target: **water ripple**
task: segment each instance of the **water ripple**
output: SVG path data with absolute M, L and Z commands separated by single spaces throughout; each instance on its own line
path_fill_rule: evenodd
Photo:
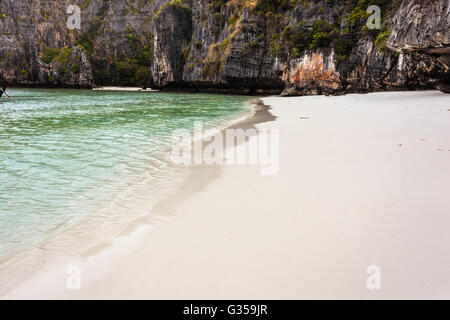
M 65 90 L 11 89 L 9 93 L 13 98 L 0 101 L 0 261 L 17 252 L 37 244 L 85 219 L 91 221 L 84 229 L 89 230 L 89 225 L 98 230 L 117 224 L 120 219 L 130 219 L 149 210 L 149 200 L 164 189 L 170 188 L 173 182 L 168 161 L 172 131 L 182 128 L 192 130 L 194 121 L 203 121 L 205 125 L 214 126 L 246 112 L 244 104 L 248 97 L 201 94 L 96 92 L 84 90 Z

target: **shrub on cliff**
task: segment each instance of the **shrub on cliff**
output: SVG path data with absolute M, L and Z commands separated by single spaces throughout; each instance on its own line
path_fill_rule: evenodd
M 155 14 L 155 19 L 158 19 L 161 14 L 167 7 L 171 6 L 175 6 L 185 10 L 190 10 L 188 3 L 190 3 L 185 0 L 173 0 L 169 2 L 168 2 L 161 6 Z
M 41 53 L 41 59 L 46 63 L 51 63 L 59 54 L 61 50 L 62 49 L 57 48 L 53 48 L 45 46 L 43 49 L 43 51 Z

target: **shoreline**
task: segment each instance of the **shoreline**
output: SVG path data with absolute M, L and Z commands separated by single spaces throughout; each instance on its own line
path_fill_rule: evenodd
M 114 255 L 121 251 L 122 242 L 127 243 L 132 246 L 136 246 L 140 241 L 132 238 L 138 237 L 150 229 L 152 224 L 166 221 L 169 217 L 152 214 L 154 208 L 168 200 L 164 196 L 154 204 L 148 214 L 134 219 L 128 222 L 117 235 L 107 242 L 101 241 L 89 246 L 81 251 L 79 257 L 74 260 L 77 261 L 88 259 L 97 255 L 102 256 L 103 252 L 113 248 L 118 245 L 119 249 L 118 252 L 114 251 Z M 58 280 L 65 272 L 64 268 L 70 265 L 70 259 L 65 256 L 59 255 L 56 259 L 52 259 L 49 264 L 45 258 L 46 264 L 29 270 L 27 275 L 18 281 L 13 280 L 14 284 L 5 290 L 0 291 L 0 300 L 5 299 L 12 293 L 24 286 L 29 290 L 28 283 L 34 283 L 44 277 L 44 282 L 53 282 L 52 278 L 54 274 L 59 274 Z M 225 124 L 210 128 L 204 129 L 204 138 L 238 125 L 240 123 L 245 123 L 255 116 L 261 107 L 259 99 L 248 99 L 249 108 L 245 114 L 237 116 L 236 118 L 225 120 Z M 7 268 L 11 270 L 13 261 L 24 257 L 36 255 L 35 250 L 46 247 L 49 243 L 57 241 L 59 237 L 63 237 L 66 232 L 70 232 L 73 228 L 82 226 L 86 224 L 90 217 L 85 219 L 60 234 L 37 245 L 21 251 L 8 258 L 0 264 L 0 274 Z M 189 180 L 193 173 L 196 169 L 192 166 L 181 168 L 181 170 L 187 170 L 184 180 Z M 169 199 L 178 193 L 178 186 L 173 190 L 174 194 L 169 194 Z M 4 289 L 6 284 L 7 283 L 3 283 Z M 184 185 L 185 181 L 180 183 Z M 61 283 L 65 281 L 61 280 Z
M 161 90 L 155 90 L 150 88 L 132 87 L 126 87 L 107 86 L 103 87 L 94 87 L 93 86 L 92 91 L 115 91 L 134 92 L 158 92 Z
M 26 297 L 85 299 L 314 299 L 389 299 L 450 298 L 450 284 L 447 275 L 449 244 L 446 228 L 449 224 L 448 203 L 445 191 L 449 189 L 450 136 L 448 98 L 439 92 L 415 92 L 379 93 L 368 95 L 356 94 L 338 97 L 298 97 L 292 98 L 266 97 L 261 100 L 272 109 L 262 108 L 251 118 L 233 125 L 237 128 L 280 128 L 280 172 L 276 176 L 264 177 L 259 174 L 257 166 L 194 165 L 187 180 L 175 195 L 158 203 L 151 211 L 161 219 L 147 224 L 143 221 L 130 228 L 114 245 L 83 259 L 80 264 L 83 276 L 81 291 L 69 291 L 64 287 L 67 276 L 63 268 L 13 290 L 7 298 Z M 370 264 L 382 267 L 383 281 L 382 291 L 371 291 L 366 288 L 367 268 Z
M 411 92 L 438 91 L 442 93 L 449 94 L 448 89 L 443 87 L 439 88 L 432 86 L 396 87 L 378 88 L 352 88 L 348 90 L 341 90 L 331 93 L 324 91 L 320 91 L 316 94 L 306 93 L 295 93 L 295 90 L 289 90 L 293 88 L 288 86 L 283 87 L 263 88 L 240 87 L 200 86 L 202 87 L 191 86 L 175 87 L 171 86 L 153 89 L 149 87 L 139 87 L 105 86 L 98 86 L 94 84 L 87 86 L 51 85 L 35 83 L 10 83 L 9 88 L 60 89 L 88 90 L 97 91 L 112 91 L 135 92 L 151 92 L 196 93 L 214 94 L 237 95 L 260 96 L 298 97 L 317 96 L 332 96 L 336 97 L 354 94 L 366 94 L 388 92 Z

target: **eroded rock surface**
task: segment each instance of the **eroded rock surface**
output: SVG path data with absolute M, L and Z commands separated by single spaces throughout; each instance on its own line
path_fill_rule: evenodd
M 370 30 L 365 27 L 367 18 L 365 0 L 316 0 L 312 1 L 226 0 L 113 0 L 72 1 L 82 10 L 81 30 L 69 30 L 66 25 L 68 1 L 58 0 L 51 1 L 5 0 L 0 3 L 0 78 L 19 84 L 24 84 L 87 87 L 94 85 L 114 85 L 151 86 L 156 88 L 239 93 L 282 93 L 288 95 L 319 94 L 335 94 L 383 90 L 438 89 L 449 92 L 450 52 L 449 48 L 450 0 L 375 0 L 382 10 L 382 30 Z

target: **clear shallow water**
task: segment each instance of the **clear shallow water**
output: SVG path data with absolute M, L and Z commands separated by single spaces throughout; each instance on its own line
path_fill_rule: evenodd
M 179 171 L 169 165 L 171 134 L 174 130 L 182 128 L 192 130 L 194 121 L 203 121 L 204 126 L 217 126 L 248 112 L 248 97 L 204 94 L 112 92 L 96 92 L 85 90 L 64 90 L 12 89 L 7 92 L 13 98 L 0 100 L 0 262 L 16 252 L 38 244 L 83 220 L 91 220 L 91 227 L 86 232 L 101 231 L 118 219 L 126 221 L 147 213 L 157 194 L 169 189 L 179 178 Z

